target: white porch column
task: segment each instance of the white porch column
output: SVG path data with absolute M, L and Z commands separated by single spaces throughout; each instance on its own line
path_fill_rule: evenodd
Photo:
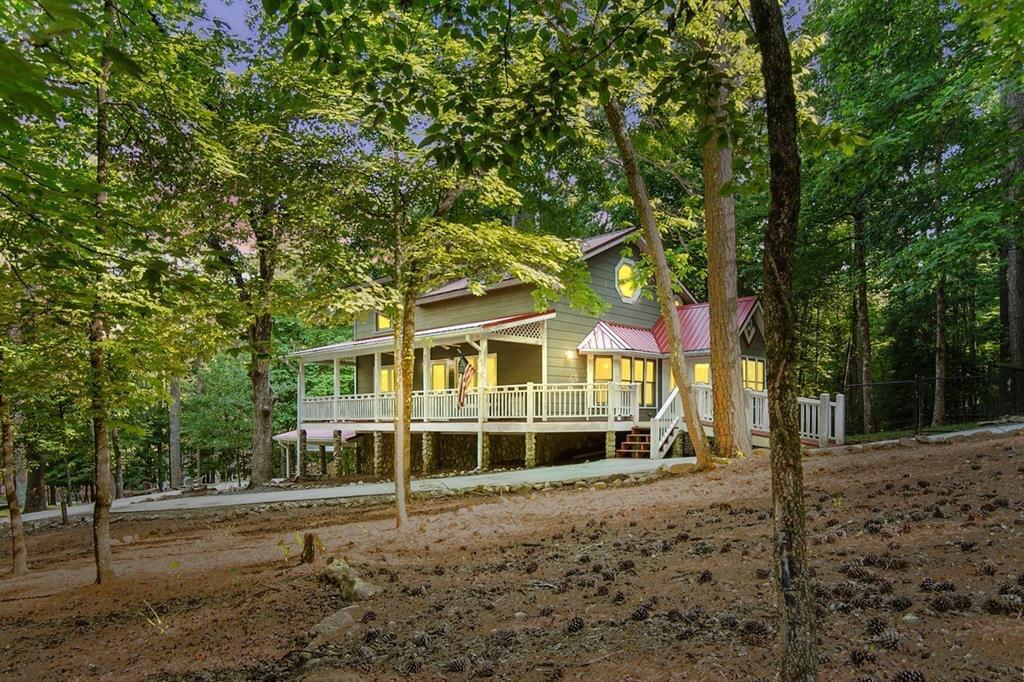
M 430 417 L 430 401 L 428 398 L 428 393 L 431 389 L 432 374 L 431 361 L 431 347 L 429 343 L 424 345 L 422 352 L 422 378 L 423 402 L 422 415 L 423 421 L 429 421 Z
M 379 404 L 381 364 L 381 353 L 377 351 L 374 355 L 373 384 L 373 417 L 374 421 L 379 421 Z
M 340 382 L 340 358 L 333 358 L 333 390 L 332 411 L 333 421 L 338 422 L 339 412 Z
M 297 379 L 297 415 L 295 447 L 296 454 L 295 467 L 295 472 L 299 471 L 302 453 L 300 449 L 301 439 L 301 433 L 303 429 L 302 409 L 305 396 L 305 387 L 304 362 L 300 359 L 298 364 Z
M 618 406 L 619 391 L 618 390 L 621 384 L 621 365 L 622 355 L 612 355 L 612 380 L 609 386 L 607 403 L 608 415 L 609 424 L 615 421 L 615 411 Z
M 477 368 L 478 415 L 477 469 L 482 469 L 484 464 L 484 423 L 487 418 L 487 399 L 486 388 L 488 384 L 487 362 L 488 350 L 488 339 L 484 335 L 480 340 L 479 345 Z
M 548 384 L 548 371 L 549 359 L 548 354 L 549 350 L 548 345 L 548 325 L 546 319 L 540 324 L 542 325 L 541 336 L 541 370 L 542 402 L 541 411 L 543 420 L 547 421 L 548 407 L 547 403 L 548 397 L 548 393 L 546 388 Z

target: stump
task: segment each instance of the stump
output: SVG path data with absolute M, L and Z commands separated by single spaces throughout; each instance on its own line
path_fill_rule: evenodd
M 315 560 L 316 551 L 318 546 L 323 546 L 318 537 L 318 536 L 313 533 L 306 533 L 304 536 L 303 547 L 301 555 L 301 563 L 313 563 Z

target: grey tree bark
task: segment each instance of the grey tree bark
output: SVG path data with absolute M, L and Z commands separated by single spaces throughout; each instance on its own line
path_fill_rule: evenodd
M 741 372 L 741 346 L 737 312 L 738 280 L 736 257 L 736 225 L 734 200 L 732 194 L 723 196 L 722 190 L 732 179 L 732 143 L 719 144 L 719 134 L 728 134 L 729 118 L 723 107 L 727 97 L 726 88 L 719 88 L 717 96 L 708 102 L 704 125 L 713 131 L 703 148 L 704 207 L 708 266 L 708 292 L 710 325 L 712 393 L 714 406 L 714 435 L 719 456 L 730 457 L 738 453 L 749 454 L 752 450 L 751 434 L 747 426 L 746 401 Z
M 119 499 L 124 497 L 124 483 L 123 460 L 120 446 L 119 433 L 117 428 L 111 429 L 111 442 L 115 460 L 114 475 L 115 499 Z
M 2 387 L 0 387 L 0 436 L 2 445 L 3 465 L 3 481 L 9 512 L 9 523 L 12 546 L 12 573 L 16 576 L 27 574 L 27 551 L 25 535 L 20 506 L 16 491 L 15 476 L 13 432 L 9 399 Z M 3 356 L 0 352 L 0 370 L 3 364 Z
M 797 409 L 795 321 L 791 295 L 795 261 L 795 245 L 800 206 L 800 160 L 797 136 L 796 102 L 789 45 L 778 0 L 751 0 L 755 34 L 762 60 L 761 69 L 765 84 L 770 172 L 770 205 L 764 240 L 764 308 L 766 325 L 767 375 L 774 530 L 775 579 L 778 587 L 784 646 L 780 662 L 781 679 L 788 681 L 815 681 L 817 660 L 814 605 L 807 559 L 802 457 Z
M 1010 138 L 1016 140 L 1016 149 L 1009 175 L 1010 190 L 1008 194 L 1015 222 L 1009 226 L 1006 250 L 1005 281 L 1008 359 L 1011 367 L 1015 369 L 1011 377 L 1012 409 L 1018 411 L 1024 408 L 1024 208 L 1021 200 L 1024 196 L 1024 139 L 1024 91 L 1015 91 L 1007 94 L 1006 101 L 1011 120 L 1011 129 L 1015 134 Z
M 604 112 L 617 147 L 638 221 L 644 233 L 648 255 L 652 259 L 659 305 L 666 322 L 672 371 L 682 400 L 686 428 L 696 455 L 696 470 L 708 469 L 712 464 L 709 445 L 700 420 L 692 394 L 690 377 L 687 363 L 683 355 L 679 334 L 679 320 L 671 273 L 644 179 L 639 169 L 638 158 L 627 129 L 621 107 L 617 98 L 613 97 L 604 106 Z
M 862 215 L 853 215 L 854 239 L 854 267 L 857 279 L 855 296 L 856 318 L 856 336 L 858 351 L 858 378 L 861 385 L 861 403 L 863 428 L 865 433 L 873 433 L 875 429 L 873 409 L 872 362 L 870 323 L 869 315 L 866 255 L 866 231 Z
M 941 273 L 935 289 L 935 335 L 934 358 L 934 386 L 932 424 L 939 425 L 945 423 L 946 403 L 946 361 L 947 351 L 946 328 L 947 305 L 945 273 Z M 942 211 L 943 201 L 942 195 L 943 145 L 937 141 L 934 148 L 935 184 L 935 208 L 934 229 L 937 236 L 942 233 L 944 226 Z
M 170 381 L 169 391 L 171 400 L 169 407 L 169 476 L 171 489 L 180 489 L 183 485 L 183 479 L 181 445 L 181 408 L 180 381 L 176 378 Z
M 93 518 L 93 533 L 97 583 L 109 582 L 114 576 L 110 539 L 110 509 L 112 497 L 112 480 L 110 468 L 110 452 L 108 439 L 107 370 L 103 347 L 106 336 L 104 312 L 99 298 L 102 292 L 103 271 L 100 272 L 89 330 L 90 385 L 94 454 L 95 496 Z M 108 196 L 107 192 L 109 143 L 108 138 L 108 88 L 112 64 L 111 54 L 115 16 L 113 0 L 104 0 L 104 46 L 97 89 L 96 128 L 96 180 L 98 189 L 95 200 L 97 211 L 97 231 L 102 235 L 106 230 Z

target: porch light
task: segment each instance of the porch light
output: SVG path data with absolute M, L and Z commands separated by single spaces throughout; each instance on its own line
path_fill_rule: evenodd
M 571 349 L 564 352 L 566 353 L 564 354 L 566 359 L 571 361 L 576 359 L 577 355 L 576 351 Z

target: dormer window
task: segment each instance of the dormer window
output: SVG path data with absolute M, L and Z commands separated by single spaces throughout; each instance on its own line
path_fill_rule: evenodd
M 391 329 L 392 323 L 389 317 L 380 313 L 375 313 L 375 327 L 376 331 L 383 331 Z
M 622 258 L 615 267 L 615 287 L 622 301 L 628 303 L 635 303 L 638 299 L 640 295 L 641 289 L 636 280 L 636 264 L 632 259 L 626 258 Z

